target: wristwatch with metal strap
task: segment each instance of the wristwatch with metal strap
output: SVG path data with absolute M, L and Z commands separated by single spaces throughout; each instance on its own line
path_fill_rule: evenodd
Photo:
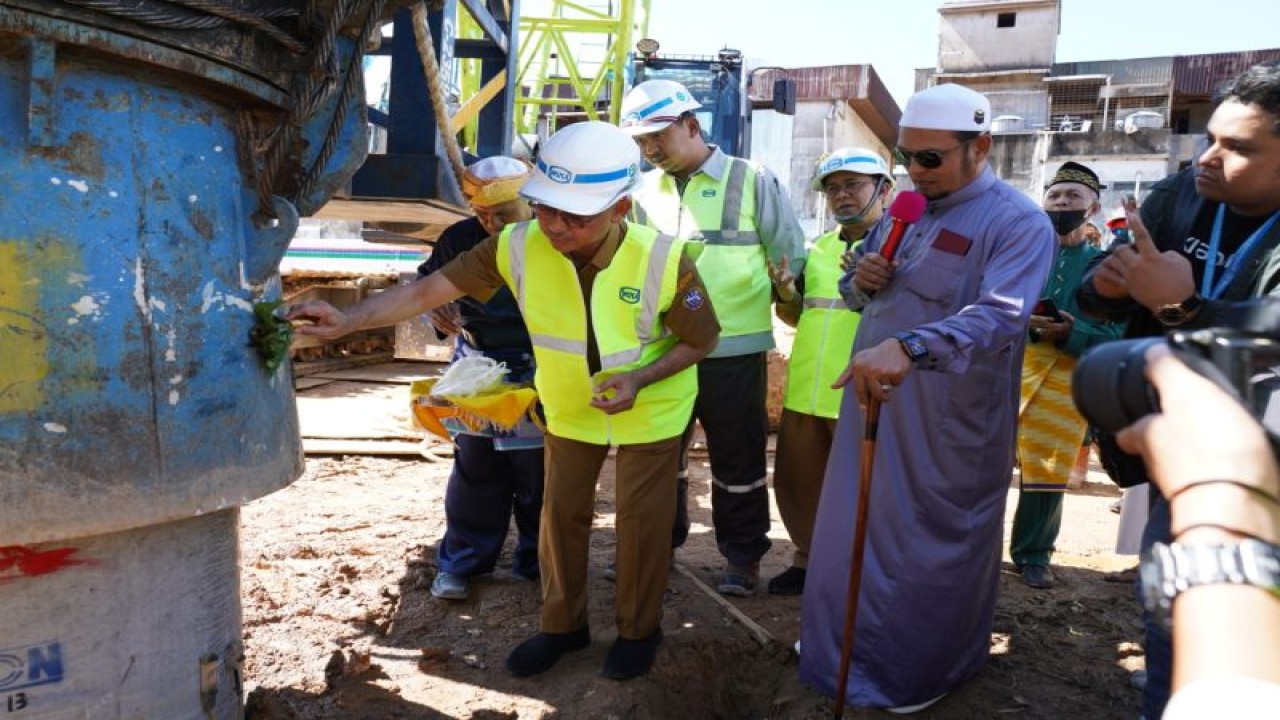
M 1174 597 L 1193 587 L 1216 584 L 1244 584 L 1263 588 L 1280 597 L 1280 546 L 1253 539 L 1245 539 L 1237 542 L 1223 543 L 1153 544 L 1149 558 L 1140 565 L 1143 604 L 1158 622 L 1168 628 Z

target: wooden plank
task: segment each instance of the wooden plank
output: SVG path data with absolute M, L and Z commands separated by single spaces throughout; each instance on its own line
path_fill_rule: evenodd
M 450 446 L 429 439 L 425 444 L 421 441 L 389 441 L 303 438 L 303 452 L 308 455 L 375 455 L 412 456 L 426 459 L 432 462 L 448 462 L 452 454 Z
M 323 219 L 348 220 L 447 226 L 472 216 L 468 210 L 437 201 L 416 201 L 400 199 L 344 198 L 333 198 L 312 217 Z
M 325 374 L 347 368 L 377 364 L 391 361 L 393 357 L 391 353 L 385 352 L 366 355 L 355 355 L 337 358 L 293 363 L 295 378 L 305 377 Z
M 444 363 L 397 361 L 314 374 L 313 377 L 335 380 L 357 381 L 375 383 L 392 383 L 407 384 L 413 381 L 440 375 L 448 365 Z
M 419 439 L 424 433 L 413 429 L 410 418 L 409 390 L 404 384 L 364 383 L 345 381 L 336 381 L 297 393 L 297 405 L 301 434 L 304 438 L 387 439 Z

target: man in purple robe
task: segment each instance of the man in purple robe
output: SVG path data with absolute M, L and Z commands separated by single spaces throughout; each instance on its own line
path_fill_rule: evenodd
M 879 254 L 890 227 L 887 217 L 858 250 L 855 269 L 840 282 L 847 304 L 863 315 L 849 366 L 838 382 L 847 386 L 818 511 L 803 607 L 800 677 L 830 695 L 837 691 L 857 500 L 865 408 L 872 398 L 882 403 L 869 504 L 866 544 L 847 703 L 910 713 L 931 705 L 979 670 L 987 658 L 998 584 L 1005 502 L 1014 461 L 1020 370 L 1029 317 L 1047 277 L 1057 245 L 1053 227 L 1035 202 L 996 177 L 985 161 L 993 143 L 988 131 L 990 104 L 982 94 L 949 83 L 916 93 L 905 104 L 895 156 L 929 204 L 922 218 L 908 229 L 891 260 Z

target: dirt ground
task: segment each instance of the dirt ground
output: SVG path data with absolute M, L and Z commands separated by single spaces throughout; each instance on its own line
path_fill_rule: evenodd
M 502 666 L 507 652 L 537 629 L 539 588 L 510 576 L 509 546 L 497 573 L 474 581 L 471 599 L 455 603 L 431 599 L 428 589 L 435 572 L 435 545 L 444 532 L 443 495 L 450 459 L 337 456 L 309 457 L 303 479 L 243 508 L 242 551 L 246 690 L 249 720 L 582 718 L 797 719 L 831 717 L 832 701 L 799 682 L 793 644 L 798 635 L 800 599 L 765 595 L 733 600 L 733 605 L 767 632 L 765 644 L 683 571 L 711 584 L 720 564 L 710 526 L 708 470 L 704 454 L 693 462 L 694 532 L 676 558 L 683 570 L 672 573 L 663 626 L 666 637 L 653 672 L 624 684 L 601 677 L 600 667 L 614 635 L 612 585 L 600 574 L 614 551 L 612 475 L 601 478 L 591 552 L 591 648 L 567 656 L 548 673 L 529 679 L 513 679 Z M 1132 565 L 1133 558 L 1112 555 L 1117 516 L 1106 509 L 1118 493 L 1095 468 L 1088 483 L 1068 495 L 1056 566 L 1059 584 L 1048 592 L 1028 589 L 1006 561 L 988 665 L 976 678 L 918 717 L 972 720 L 976 718 L 1136 718 L 1139 714 L 1139 693 L 1128 685 L 1130 671 L 1142 665 L 1138 608 L 1130 584 L 1104 581 L 1104 574 Z M 775 544 L 761 568 L 765 579 L 787 567 L 791 547 L 775 510 L 771 535 Z M 845 718 L 890 717 L 879 711 L 848 709 Z

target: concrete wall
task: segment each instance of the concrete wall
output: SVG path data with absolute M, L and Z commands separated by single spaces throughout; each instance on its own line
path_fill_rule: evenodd
M 1196 138 L 1192 136 L 1172 135 L 1165 129 L 1127 135 L 1123 133 L 1064 133 L 1044 132 L 1003 134 L 995 136 L 989 161 L 997 175 L 1019 189 L 1038 203 L 1042 196 L 1044 187 L 1063 162 L 1071 161 L 1082 163 L 1095 171 L 1106 188 L 1101 192 L 1102 220 L 1111 217 L 1119 207 L 1124 194 L 1135 193 L 1141 201 L 1150 186 L 1178 168 L 1179 161 L 1190 157 Z
M 1053 63 L 1059 26 L 1059 2 L 1014 2 L 948 2 L 939 9 L 940 18 L 938 66 L 945 72 L 982 72 L 1034 67 L 1047 68 Z M 998 15 L 1013 13 L 1016 21 L 1013 27 L 997 27 Z
M 856 146 L 869 148 L 888 158 L 889 150 L 846 102 L 839 100 L 816 100 L 797 103 L 797 112 L 792 119 L 791 136 L 784 141 L 781 137 L 767 141 L 772 149 L 766 151 L 764 142 L 756 144 L 762 126 L 761 111 L 755 113 L 752 158 L 762 162 L 777 174 L 787 188 L 796 214 L 809 237 L 815 237 L 830 225 L 823 197 L 810 189 L 811 178 L 819 158 L 826 153 L 843 146 Z M 785 178 L 783 170 L 781 164 L 786 165 Z

